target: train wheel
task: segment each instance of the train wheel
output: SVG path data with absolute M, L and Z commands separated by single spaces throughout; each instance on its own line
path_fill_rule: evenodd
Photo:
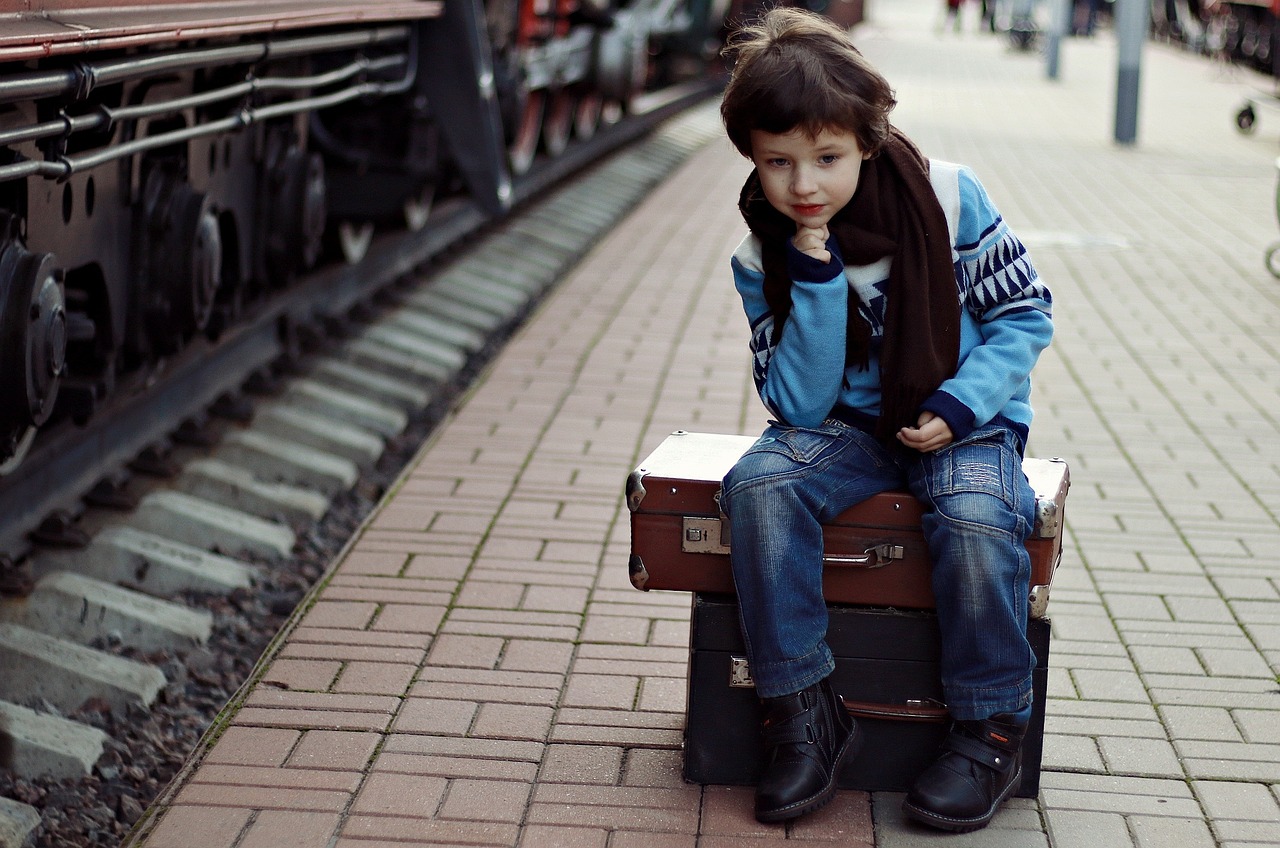
M 6 370 L 0 376 L 0 476 L 18 466 L 29 449 L 37 428 L 47 420 L 53 409 L 65 368 L 67 336 L 67 319 L 64 295 L 51 253 L 32 254 L 18 241 L 16 220 L 10 217 L 7 222 L 8 236 L 0 244 L 0 361 L 6 362 Z
M 604 102 L 603 96 L 596 92 L 589 92 L 582 95 L 578 100 L 575 113 L 574 128 L 577 137 L 584 140 L 592 138 L 600 126 Z
M 436 187 L 433 183 L 426 183 L 417 192 L 406 198 L 403 204 L 404 219 L 407 227 L 411 232 L 419 232 L 426 226 L 433 205 Z
M 364 258 L 371 244 L 375 228 L 371 222 L 340 221 L 337 226 L 337 242 L 343 258 L 348 264 L 356 264 Z
M 266 201 L 271 210 L 266 219 L 271 224 L 267 235 L 266 258 L 269 279 L 282 285 L 298 272 L 313 266 L 320 256 L 326 216 L 326 185 L 323 160 L 318 153 L 307 153 L 293 147 L 285 152 L 272 169 L 268 184 L 273 188 Z
M 546 101 L 546 92 L 542 90 L 529 92 L 524 101 L 524 106 L 520 113 L 514 136 L 509 144 L 508 153 L 512 172 L 516 175 L 526 174 L 531 168 L 542 132 L 542 122 Z
M 169 278 L 174 285 L 173 294 L 174 316 L 185 333 L 193 333 L 205 328 L 211 315 L 216 294 L 221 282 L 222 245 L 220 228 L 216 213 L 206 195 L 188 189 L 180 192 L 175 208 L 180 229 L 175 239 L 165 241 L 161 252 L 169 259 L 163 265 L 169 272 L 176 272 L 177 276 Z
M 543 144 L 548 154 L 554 157 L 562 154 L 567 146 L 575 122 L 575 99 L 567 90 L 560 90 L 551 95 L 549 105 L 543 122 L 542 135 Z
M 223 247 L 217 211 L 207 195 L 192 188 L 178 170 L 158 166 L 149 173 L 143 201 L 147 229 L 148 277 L 152 290 L 146 320 L 148 334 L 158 351 L 178 350 L 183 339 L 207 327 L 221 282 Z

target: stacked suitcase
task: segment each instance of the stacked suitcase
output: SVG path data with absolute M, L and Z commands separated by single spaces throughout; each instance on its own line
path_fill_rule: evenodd
M 871 791 L 904 791 L 935 755 L 948 726 L 938 671 L 939 636 L 929 578 L 929 559 L 920 528 L 921 506 L 908 492 L 884 492 L 852 508 L 824 527 L 824 589 L 830 616 L 827 641 L 837 660 L 832 682 L 866 735 L 861 752 L 842 772 L 841 787 Z M 630 574 L 636 588 L 693 591 L 684 778 L 697 783 L 754 785 L 763 764 L 758 741 L 758 709 L 739 629 L 730 567 L 727 525 L 718 511 L 719 482 L 755 438 L 678 431 L 667 438 L 628 478 L 626 492 L 632 531 Z M 1039 662 L 1033 675 L 1034 704 L 1023 753 L 1023 781 L 1017 795 L 1029 797 L 1038 793 L 1049 650 L 1048 593 L 1061 550 L 1062 522 L 1070 474 L 1063 461 L 1027 458 L 1023 467 L 1037 495 L 1037 525 L 1027 546 L 1032 558 L 1031 609 L 1027 635 Z

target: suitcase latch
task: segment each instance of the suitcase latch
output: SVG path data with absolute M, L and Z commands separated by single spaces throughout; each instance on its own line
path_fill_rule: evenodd
M 734 688 L 754 688 L 754 682 L 751 676 L 747 658 L 743 656 L 730 655 L 730 672 L 729 687 Z
M 681 551 L 687 553 L 730 554 L 728 539 L 724 537 L 724 526 L 719 518 L 707 517 L 694 517 L 684 516 L 682 526 Z

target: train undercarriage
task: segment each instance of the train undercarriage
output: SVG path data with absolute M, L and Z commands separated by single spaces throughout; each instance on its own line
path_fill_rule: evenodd
M 358 260 L 379 227 L 422 229 L 441 197 L 467 197 L 489 215 L 500 215 L 510 203 L 512 186 L 542 155 L 555 157 L 575 137 L 589 137 L 602 123 L 619 119 L 645 87 L 713 58 L 724 9 L 680 0 L 641 0 L 622 7 L 594 7 L 569 0 L 449 1 L 389 4 L 382 20 L 282 26 L 290 1 L 263 8 L 261 19 L 221 29 L 205 21 L 201 38 L 177 38 L 178 27 L 101 24 L 101 39 L 0 41 L 0 479 L 18 467 L 43 428 L 85 425 L 113 398 L 145 393 L 175 359 L 215 344 L 261 304 L 286 294 L 291 282 L 322 262 Z

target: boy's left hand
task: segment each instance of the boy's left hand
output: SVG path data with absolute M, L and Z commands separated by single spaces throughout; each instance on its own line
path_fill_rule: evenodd
M 945 420 L 930 411 L 924 411 L 919 415 L 916 427 L 904 427 L 898 431 L 897 438 L 903 445 L 921 452 L 933 452 L 953 442 L 953 434 Z

